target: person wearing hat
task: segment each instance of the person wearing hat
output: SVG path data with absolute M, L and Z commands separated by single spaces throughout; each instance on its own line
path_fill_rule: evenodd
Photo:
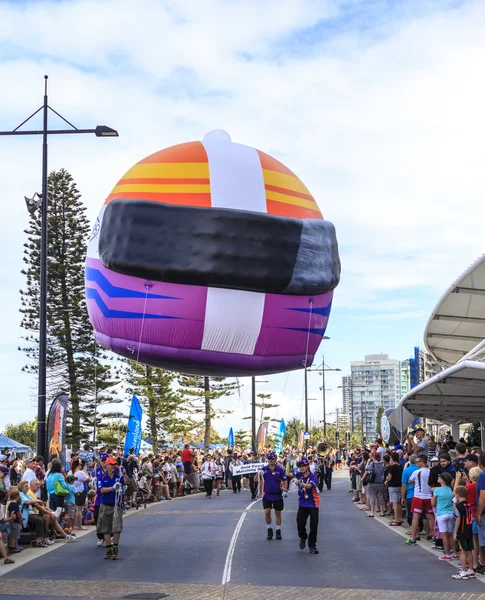
M 259 474 L 263 506 L 267 528 L 267 540 L 273 539 L 273 532 L 271 516 L 272 508 L 275 512 L 276 530 L 276 540 L 282 540 L 281 530 L 282 518 L 281 514 L 284 508 L 284 504 L 283 497 L 286 497 L 287 481 L 286 471 L 280 465 L 276 464 L 276 454 L 270 450 L 266 456 L 268 464 L 263 467 Z
M 106 471 L 98 475 L 97 482 L 97 488 L 101 496 L 101 501 L 96 532 L 104 536 L 106 547 L 105 559 L 111 559 L 116 560 L 119 558 L 118 549 L 119 541 L 123 525 L 123 489 L 124 481 L 115 458 L 110 457 L 105 460 L 106 467 Z
M 454 548 L 453 534 L 455 522 L 452 485 L 454 480 L 453 476 L 446 471 L 439 474 L 438 479 L 440 486 L 433 491 L 432 506 L 436 508 L 436 519 L 438 527 L 443 543 L 445 554 L 439 560 L 448 561 L 458 558 Z
M 464 461 L 464 466 L 466 470 L 467 474 L 468 474 L 471 469 L 478 466 L 478 458 L 476 454 L 475 454 L 470 453 L 465 456 Z
M 297 524 L 298 534 L 300 541 L 299 548 L 304 550 L 307 538 L 310 554 L 318 554 L 319 552 L 316 547 L 318 526 L 320 497 L 318 491 L 318 477 L 313 473 L 311 473 L 308 459 L 304 457 L 299 460 L 297 464 L 299 471 L 296 476 L 299 486 L 298 492 L 299 500 L 299 506 L 297 516 Z M 310 519 L 310 528 L 309 533 L 307 536 L 306 525 L 309 517 Z
M 99 457 L 99 463 L 96 467 L 94 471 L 94 475 L 93 480 L 95 487 L 96 495 L 95 500 L 93 506 L 93 512 L 94 516 L 95 524 L 97 524 L 99 515 L 99 511 L 101 503 L 101 494 L 97 487 L 98 483 L 98 477 L 106 472 L 106 460 L 108 459 L 108 455 L 106 452 L 102 452 Z M 97 546 L 100 547 L 104 544 L 104 535 L 97 532 Z
M 415 453 L 418 455 L 424 455 L 428 456 L 429 443 L 425 436 L 425 430 L 419 426 L 415 431 L 409 434 L 407 439 L 409 448 L 411 452 L 408 453 Z M 417 441 L 415 441 L 415 436 L 416 438 Z

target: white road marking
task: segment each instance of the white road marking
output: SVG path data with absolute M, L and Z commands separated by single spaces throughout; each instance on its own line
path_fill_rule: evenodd
M 259 501 L 258 499 L 252 502 L 248 505 L 239 519 L 232 537 L 230 543 L 227 553 L 222 577 L 222 585 L 225 585 L 230 582 L 231 576 L 232 561 L 239 533 L 248 512 L 255 503 Z

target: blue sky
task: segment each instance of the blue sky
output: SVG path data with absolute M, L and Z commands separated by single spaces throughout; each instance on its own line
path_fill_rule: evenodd
M 251 145 L 278 157 L 302 178 L 337 229 L 342 262 L 342 281 L 336 292 L 326 340 L 320 350 L 329 365 L 347 371 L 349 362 L 380 351 L 402 360 L 412 354 L 414 344 L 420 344 L 427 317 L 445 288 L 483 252 L 483 157 L 485 85 L 479 75 L 485 68 L 484 1 L 382 1 L 294 0 L 241 1 L 209 0 L 203 3 L 113 0 L 0 2 L 0 76 L 5 91 L 0 98 L 0 129 L 12 129 L 42 103 L 43 74 L 50 74 L 50 104 L 78 126 L 110 125 L 120 130 L 120 139 L 106 141 L 83 136 L 50 141 L 50 169 L 64 167 L 73 174 L 93 220 L 106 194 L 127 168 L 151 152 L 176 143 L 202 138 L 209 129 L 225 128 L 235 141 Z M 35 382 L 21 372 L 19 296 L 26 213 L 22 197 L 40 188 L 40 139 L 0 139 L 3 190 L 0 247 L 4 261 L 0 286 L 2 309 L 0 316 L 0 369 L 4 398 L 0 412 L 0 425 L 35 416 Z M 271 376 L 263 388 L 282 403 L 273 416 L 302 416 L 303 374 Z M 216 425 L 222 431 L 248 424 L 240 418 L 247 414 L 250 386 L 246 381 L 241 394 L 229 402 L 235 413 Z M 340 402 L 339 374 L 327 374 L 329 412 Z M 320 396 L 318 375 L 310 375 L 310 396 Z M 321 418 L 320 402 L 310 405 L 315 421 Z

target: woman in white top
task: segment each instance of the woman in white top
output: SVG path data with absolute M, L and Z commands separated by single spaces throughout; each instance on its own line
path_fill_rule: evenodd
M 224 479 L 224 475 L 225 469 L 224 465 L 220 458 L 217 458 L 215 462 L 215 487 L 217 491 L 217 496 L 219 496 L 220 491 L 222 483 Z
M 206 498 L 211 498 L 212 496 L 213 482 L 215 477 L 216 469 L 216 465 L 213 461 L 211 456 L 207 455 L 202 466 L 202 472 L 201 476 L 206 493 Z
M 88 529 L 82 525 L 82 514 L 85 506 L 87 494 L 87 485 L 91 478 L 87 472 L 87 467 L 82 465 L 83 464 L 75 459 L 72 466 L 72 470 L 69 474 L 73 475 L 75 479 L 73 484 L 76 490 L 75 499 L 75 513 L 73 529 L 80 530 Z

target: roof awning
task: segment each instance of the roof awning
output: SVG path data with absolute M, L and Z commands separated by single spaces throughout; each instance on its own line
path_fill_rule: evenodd
M 424 332 L 424 340 L 426 347 L 435 357 L 441 363 L 452 365 L 462 358 L 479 343 L 485 339 L 485 255 L 483 255 L 464 272 L 446 291 L 438 302 L 429 319 Z
M 485 363 L 466 360 L 462 362 L 452 366 L 421 384 L 415 387 L 402 398 L 396 410 L 397 413 L 400 405 L 401 405 L 414 415 L 438 420 L 445 423 L 485 421 Z

